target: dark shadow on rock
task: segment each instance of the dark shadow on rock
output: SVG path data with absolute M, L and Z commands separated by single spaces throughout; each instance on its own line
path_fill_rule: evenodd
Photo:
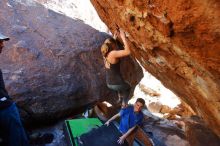
M 103 101 L 107 98 L 112 98 L 117 96 L 106 87 L 105 78 L 105 74 L 103 62 L 99 48 L 105 39 L 109 36 L 105 33 L 100 32 L 80 20 L 76 20 L 48 9 L 38 3 L 24 4 L 10 0 L 0 0 L 0 31 L 9 36 L 11 40 L 5 44 L 5 48 L 0 56 L 1 61 L 0 64 L 8 91 L 11 96 L 17 103 L 20 109 L 22 116 L 26 123 L 46 123 L 51 122 L 74 113 L 75 114 L 82 112 L 84 108 L 99 101 Z M 137 84 L 141 78 L 140 73 L 135 73 L 132 66 L 128 63 L 127 72 L 132 72 L 132 78 L 139 80 L 133 83 Z

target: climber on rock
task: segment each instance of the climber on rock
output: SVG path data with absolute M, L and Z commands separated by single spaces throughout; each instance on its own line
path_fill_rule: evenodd
M 127 82 L 126 83 L 122 77 L 120 70 L 120 61 L 122 58 L 130 55 L 130 50 L 128 46 L 127 39 L 123 30 L 121 29 L 115 33 L 113 38 L 110 38 L 106 39 L 101 48 L 101 52 L 104 59 L 104 63 L 106 70 L 106 80 L 108 88 L 113 89 L 111 90 L 117 91 L 119 99 L 118 102 L 122 104 L 122 108 L 126 106 L 129 99 L 130 90 L 130 86 Z M 116 40 L 118 36 L 119 33 L 124 45 L 124 49 L 118 40 Z
M 140 98 L 138 98 L 135 103 L 134 105 L 130 105 L 126 107 L 121 109 L 119 113 L 115 115 L 104 124 L 108 126 L 110 122 L 111 122 L 117 118 L 120 117 L 120 122 L 119 129 L 123 136 L 119 137 L 118 142 L 120 144 L 124 143 L 125 139 L 128 142 L 129 146 L 132 146 L 133 144 L 134 138 L 136 138 L 142 142 L 147 146 L 152 146 L 152 144 L 150 140 L 147 138 L 146 140 L 146 134 L 145 136 L 144 131 L 138 126 L 142 126 L 142 124 L 144 116 L 142 112 L 142 108 L 144 107 L 145 103 L 144 99 Z

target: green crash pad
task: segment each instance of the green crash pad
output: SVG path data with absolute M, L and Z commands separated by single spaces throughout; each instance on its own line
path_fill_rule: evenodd
M 66 135 L 67 135 L 66 137 L 69 142 L 69 145 L 74 146 L 78 146 L 77 139 L 75 139 L 85 133 L 89 132 L 91 129 L 99 127 L 102 125 L 103 125 L 101 121 L 97 118 L 85 118 L 87 119 L 83 118 L 85 119 L 78 119 L 66 120 L 65 123 Z

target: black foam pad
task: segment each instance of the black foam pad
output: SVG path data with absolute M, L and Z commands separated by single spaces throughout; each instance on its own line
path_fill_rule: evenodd
M 78 139 L 79 145 L 82 146 L 128 146 L 128 145 L 127 141 L 124 141 L 124 143 L 120 145 L 117 142 L 120 136 L 122 136 L 122 135 L 117 128 L 113 123 L 110 123 L 109 126 L 103 125 L 100 127 L 92 130 L 88 133 L 81 135 Z

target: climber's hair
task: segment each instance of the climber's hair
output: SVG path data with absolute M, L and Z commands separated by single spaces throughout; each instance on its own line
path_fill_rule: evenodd
M 108 40 L 107 38 L 101 47 L 101 52 L 103 57 L 107 57 L 108 53 L 115 49 L 117 49 L 113 47 L 113 44 L 117 45 L 119 43 L 117 41 L 112 38 L 108 38 Z

